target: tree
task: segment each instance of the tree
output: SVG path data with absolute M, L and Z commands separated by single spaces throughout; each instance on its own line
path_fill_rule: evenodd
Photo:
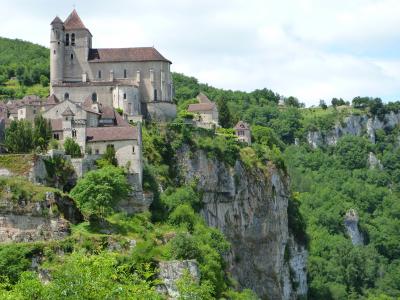
M 352 136 L 348 135 L 339 140 L 335 149 L 335 153 L 341 165 L 351 170 L 356 169 L 362 168 L 366 167 L 367 163 L 368 154 L 372 149 L 372 145 L 369 141 L 362 137 Z
M 331 102 L 332 106 L 333 106 L 335 107 L 340 106 L 348 104 L 341 98 L 340 99 L 336 98 L 332 98 Z
M 229 128 L 233 126 L 232 122 L 232 118 L 227 102 L 224 98 L 220 98 L 218 102 L 217 102 L 219 118 L 219 125 L 223 127 L 224 128 Z
M 107 166 L 98 170 L 88 172 L 85 177 L 79 180 L 76 186 L 72 189 L 70 194 L 77 203 L 79 207 L 85 216 L 89 217 L 93 215 L 103 217 L 107 216 L 115 210 L 115 207 L 119 201 L 127 197 L 131 189 L 129 184 L 122 169 L 112 166 Z
M 325 102 L 325 101 L 321 99 L 319 103 L 319 105 L 322 109 L 326 110 L 328 107 Z
M 81 157 L 81 150 L 79 145 L 71 138 L 66 138 L 64 142 L 64 149 L 66 154 L 69 155 L 74 158 L 79 157 Z
M 301 103 L 299 101 L 296 97 L 291 96 L 287 98 L 286 97 L 284 101 L 285 105 L 290 106 L 297 107 L 297 108 L 301 107 Z
M 40 75 L 40 82 L 42 86 L 47 87 L 49 85 L 49 81 L 48 77 L 47 77 L 44 75 Z
M 116 156 L 116 154 L 114 146 L 110 145 L 107 145 L 106 150 L 107 151 L 103 154 L 102 158 L 108 162 L 110 164 L 114 166 L 118 166 L 118 162 Z
M 52 130 L 50 121 L 46 120 L 42 115 L 39 115 L 35 117 L 34 122 L 33 139 L 33 143 L 34 147 L 38 147 L 42 150 L 46 150 L 50 141 L 52 137 Z
M 25 120 L 13 120 L 10 125 L 6 132 L 5 144 L 8 151 L 12 153 L 27 153 L 33 150 L 32 126 L 31 123 Z

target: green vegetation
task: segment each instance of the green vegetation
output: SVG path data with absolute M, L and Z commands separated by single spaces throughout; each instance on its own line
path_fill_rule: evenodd
M 0 99 L 4 99 L 21 98 L 26 95 L 35 94 L 44 97 L 48 95 L 49 91 L 48 87 L 49 79 L 49 51 L 47 48 L 34 44 L 16 39 L 14 40 L 0 37 Z
M 63 147 L 64 145 L 65 154 L 70 155 L 71 155 L 72 158 L 77 158 L 82 156 L 81 150 L 79 145 L 76 143 L 74 139 L 68 137 L 68 138 L 65 139 L 64 143 Z
M 0 168 L 3 168 L 9 170 L 13 175 L 20 176 L 27 175 L 31 168 L 33 162 L 35 158 L 33 154 L 9 154 L 5 155 L 0 155 Z

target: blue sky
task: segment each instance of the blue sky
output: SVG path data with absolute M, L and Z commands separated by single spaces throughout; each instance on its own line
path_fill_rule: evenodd
M 75 6 L 84 23 L 94 35 L 93 47 L 116 47 L 155 46 L 164 56 L 173 61 L 172 70 L 197 77 L 201 81 L 220 88 L 247 90 L 266 87 L 286 96 L 293 95 L 309 105 L 317 104 L 321 98 L 329 101 L 333 97 L 342 97 L 349 100 L 358 95 L 380 97 L 385 101 L 400 100 L 400 1 L 396 0 L 282 0 L 278 1 L 260 0 L 204 0 L 200 1 L 168 0 L 137 1 L 133 0 L 96 1 L 70 0 L 56 1 L 44 0 L 28 1 L 16 0 L 10 1 L 0 0 L 0 36 L 24 39 L 47 46 L 49 38 L 49 24 L 56 14 L 64 20 Z

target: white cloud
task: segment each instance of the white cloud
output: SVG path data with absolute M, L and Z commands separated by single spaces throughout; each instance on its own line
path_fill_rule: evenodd
M 21 0 L 4 3 L 0 12 L 0 36 L 17 37 L 47 45 L 50 21 L 56 14 L 65 19 L 74 1 L 83 20 L 93 34 L 95 47 L 120 47 L 154 45 L 167 57 L 173 61 L 173 70 L 197 77 L 202 81 L 218 87 L 249 90 L 266 87 L 285 95 L 293 95 L 310 104 L 317 104 L 320 99 L 328 100 L 333 97 L 343 97 L 349 99 L 358 95 L 380 96 L 387 100 L 400 99 L 400 56 L 398 52 L 400 36 L 400 2 L 396 0 L 339 0 L 335 1 L 313 0 L 290 0 L 276 1 L 212 0 L 194 1 L 176 0 L 164 1 L 160 0 L 146 1 L 116 0 L 112 2 L 103 0 L 94 2 L 68 0 L 61 3 L 48 0 L 35 1 L 29 4 Z

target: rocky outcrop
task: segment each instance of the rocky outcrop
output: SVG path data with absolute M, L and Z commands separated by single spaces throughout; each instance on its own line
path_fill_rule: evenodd
M 346 213 L 344 223 L 347 233 L 351 240 L 353 245 L 363 245 L 364 243 L 364 238 L 360 231 L 358 226 L 359 220 L 359 218 L 357 212 L 353 209 L 351 209 Z
M 197 180 L 199 189 L 202 193 L 204 206 L 202 210 L 202 214 L 208 225 L 219 228 L 231 243 L 231 250 L 226 258 L 229 271 L 239 284 L 241 288 L 249 288 L 256 292 L 260 297 L 270 299 L 295 299 L 301 295 L 305 295 L 307 291 L 306 271 L 305 270 L 307 255 L 305 248 L 298 245 L 289 235 L 287 210 L 289 197 L 288 178 L 284 173 L 271 164 L 263 170 L 256 168 L 249 170 L 238 160 L 233 168 L 218 160 L 209 158 L 203 151 L 198 151 L 192 155 L 188 149 L 183 149 L 178 155 L 179 165 L 187 182 Z M 285 259 L 285 248 L 290 247 L 290 256 Z
M 200 282 L 200 272 L 196 260 L 184 260 L 182 261 L 167 261 L 159 263 L 159 277 L 163 283 L 157 287 L 157 291 L 165 295 L 170 299 L 179 299 L 179 292 L 177 286 L 177 282 L 183 275 L 185 271 L 189 272 L 195 282 Z
M 367 115 L 352 115 L 345 117 L 342 121 L 338 121 L 332 129 L 326 132 L 318 131 L 310 131 L 307 135 L 307 141 L 309 145 L 315 148 L 325 145 L 335 145 L 340 137 L 347 135 L 361 136 L 366 134 L 372 143 L 375 143 L 376 137 L 376 130 L 385 129 L 392 129 L 400 124 L 400 113 L 391 112 L 380 118 L 376 117 L 371 117 Z
M 83 217 L 75 206 L 72 200 L 52 192 L 48 192 L 45 199 L 41 201 L 20 200 L 16 201 L 6 195 L 10 192 L 6 191 L 5 195 L 0 198 L 0 242 L 30 242 L 42 240 L 55 240 L 65 238 L 70 232 L 70 222 L 75 223 L 82 221 Z

